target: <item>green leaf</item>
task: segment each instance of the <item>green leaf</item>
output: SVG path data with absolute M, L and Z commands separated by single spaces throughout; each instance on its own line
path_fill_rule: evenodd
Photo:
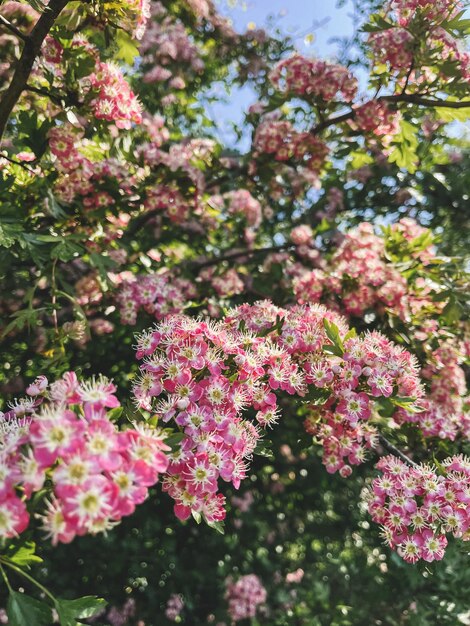
M 338 356 L 343 356 L 344 352 L 344 345 L 340 335 L 338 327 L 332 322 L 329 322 L 325 317 L 323 323 L 327 337 L 331 341 L 333 345 L 331 346 L 327 344 L 323 348 Z
M 202 520 L 202 517 L 200 513 L 196 511 L 192 510 L 191 512 L 192 516 L 198 525 L 199 524 L 200 524 Z
M 372 164 L 374 161 L 373 157 L 365 152 L 361 151 L 355 151 L 350 154 L 350 161 L 352 169 L 359 169 L 365 165 Z
M 19 567 L 29 569 L 32 563 L 40 563 L 44 560 L 35 553 L 36 545 L 34 542 L 28 541 L 20 546 L 10 545 L 5 556 L 7 559 Z
M 417 401 L 413 398 L 404 397 L 390 397 L 390 401 L 396 406 L 400 407 L 411 413 L 421 413 L 424 409 L 415 405 L 414 402 Z
M 170 447 L 172 451 L 176 451 L 186 436 L 183 432 L 176 432 L 171 435 L 167 438 L 165 439 L 164 443 Z
M 97 269 L 103 281 L 108 282 L 108 275 L 107 270 L 115 267 L 115 263 L 113 262 L 111 258 L 92 252 L 90 255 L 90 261 L 93 266 Z
M 107 412 L 107 418 L 112 421 L 117 421 L 121 416 L 123 412 L 124 408 L 122 406 L 114 408 Z
M 56 258 L 64 262 L 70 261 L 71 259 L 76 257 L 83 253 L 83 248 L 75 243 L 65 240 L 61 241 L 61 242 L 54 246 L 51 252 L 51 258 Z
M 386 20 L 379 14 L 372 14 L 370 17 L 369 22 L 363 26 L 361 30 L 364 32 L 375 32 L 389 29 L 394 27 L 394 24 Z
M 253 452 L 254 454 L 268 458 L 274 458 L 274 454 L 270 448 L 272 446 L 272 442 L 268 440 L 259 440 L 257 446 Z
M 467 109 L 464 108 L 460 109 L 446 108 L 440 107 L 437 114 L 438 118 L 444 122 L 460 121 L 463 122 L 467 121 L 470 115 Z M 449 98 L 446 100 L 450 100 Z
M 134 59 L 139 56 L 139 51 L 132 37 L 126 32 L 122 30 L 118 30 L 116 34 L 115 40 L 117 44 L 118 48 L 115 57 L 122 60 L 129 65 L 134 65 Z
M 357 333 L 355 328 L 351 328 L 345 336 L 344 335 L 343 342 L 349 341 L 347 340 L 357 337 Z
M 207 522 L 208 526 L 214 529 L 219 533 L 223 535 L 225 534 L 225 530 L 224 523 L 223 521 L 219 521 L 215 522 L 216 521 L 210 521 L 212 522 Z
M 454 296 L 451 296 L 448 303 L 447 303 L 442 312 L 442 316 L 446 324 L 450 326 L 457 322 L 461 318 L 463 311 L 462 307 L 455 298 Z
M 8 224 L 4 223 L 0 225 L 0 247 L 8 248 L 12 246 L 19 237 L 22 230 L 21 226 L 17 224 Z
M 56 599 L 55 606 L 57 611 L 61 626 L 81 626 L 81 623 L 76 620 L 80 619 L 84 619 L 92 617 L 101 611 L 106 606 L 106 602 L 104 599 L 93 596 L 87 596 L 73 600 L 68 600 Z
M 402 119 L 400 132 L 396 134 L 392 144 L 394 147 L 389 156 L 389 161 L 396 163 L 398 167 L 406 169 L 411 173 L 416 172 L 418 160 L 417 153 L 418 145 L 417 130 L 414 125 Z
M 7 613 L 9 626 L 51 626 L 52 622 L 52 611 L 49 606 L 42 602 L 25 594 L 13 591 L 10 591 L 7 604 Z

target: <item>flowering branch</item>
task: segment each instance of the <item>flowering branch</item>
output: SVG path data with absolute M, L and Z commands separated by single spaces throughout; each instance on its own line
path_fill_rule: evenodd
M 0 137 L 2 137 L 10 115 L 26 86 L 33 67 L 34 62 L 39 53 L 44 40 L 51 29 L 56 19 L 63 9 L 68 4 L 68 0 L 51 0 L 28 37 L 22 37 L 25 42 L 22 53 L 11 81 L 0 103 Z
M 416 95 L 402 93 L 398 95 L 382 96 L 377 98 L 377 101 L 396 102 L 404 102 L 414 104 L 421 106 L 440 108 L 470 108 L 470 101 L 454 101 L 423 98 Z M 310 134 L 317 135 L 322 131 L 331 126 L 354 119 L 355 115 L 355 111 L 351 110 L 338 116 L 323 120 L 316 125 L 311 129 Z

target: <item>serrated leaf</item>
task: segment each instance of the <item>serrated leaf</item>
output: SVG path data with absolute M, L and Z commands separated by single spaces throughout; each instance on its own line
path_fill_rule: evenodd
M 323 348 L 328 350 L 332 353 L 338 356 L 343 356 L 344 352 L 344 345 L 340 335 L 338 327 L 332 322 L 324 318 L 323 323 L 327 337 L 331 341 L 333 345 L 326 344 Z
M 122 30 L 118 30 L 116 34 L 115 40 L 118 48 L 115 54 L 115 58 L 122 60 L 129 65 L 133 66 L 135 58 L 139 56 L 139 51 L 132 37 L 126 32 Z
M 42 602 L 25 594 L 13 591 L 10 591 L 7 604 L 7 613 L 9 626 L 51 626 L 52 622 L 52 611 L 49 606 Z
M 270 447 L 272 444 L 272 442 L 268 440 L 260 440 L 257 445 L 254 451 L 253 450 L 253 454 L 261 456 L 268 458 L 274 458 L 274 455 Z
M 34 542 L 26 542 L 20 546 L 11 545 L 5 555 L 7 559 L 16 565 L 23 568 L 29 569 L 32 563 L 40 563 L 44 560 L 35 553 L 36 545 Z

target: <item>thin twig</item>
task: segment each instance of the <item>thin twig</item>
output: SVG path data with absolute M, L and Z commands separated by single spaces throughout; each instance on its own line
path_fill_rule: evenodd
M 28 40 L 29 36 L 24 33 L 21 31 L 15 26 L 8 21 L 4 16 L 0 14 L 0 26 L 3 26 L 18 37 L 19 38 L 24 41 Z
M 0 160 L 3 158 L 11 163 L 15 165 L 19 165 L 20 166 L 27 171 L 33 174 L 37 173 L 36 172 L 24 163 L 20 161 L 14 159 L 8 156 L 3 153 L 0 153 Z
M 470 108 L 470 101 L 462 100 L 460 101 L 444 100 L 424 98 L 418 95 L 406 94 L 398 94 L 400 95 L 382 96 L 378 99 L 391 102 L 405 102 L 418 105 L 419 106 L 423 106 L 439 108 Z
M 396 447 L 381 434 L 379 434 L 379 441 L 382 447 L 392 454 L 400 459 L 408 465 L 414 468 L 419 468 L 418 464 L 413 461 Z
M 288 244 L 282 244 L 284 245 L 272 246 L 263 248 L 251 249 L 247 249 L 215 257 L 201 262 L 195 261 L 191 261 L 190 264 L 195 266 L 199 269 L 219 264 L 224 261 L 230 260 L 245 256 L 256 256 L 260 254 L 267 254 L 271 252 L 282 251 L 287 251 L 295 248 L 295 246 Z

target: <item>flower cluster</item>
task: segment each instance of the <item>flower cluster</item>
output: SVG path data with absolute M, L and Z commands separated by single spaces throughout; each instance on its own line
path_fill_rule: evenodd
M 399 132 L 401 116 L 399 112 L 391 111 L 385 102 L 376 100 L 372 100 L 355 108 L 355 122 L 364 133 L 372 133 L 378 136 L 392 136 Z
M 231 268 L 221 274 L 215 275 L 211 268 L 205 273 L 205 277 L 209 279 L 212 287 L 219 297 L 224 297 L 231 296 L 243 293 L 245 290 L 245 285 L 237 271 L 235 269 Z
M 97 65 L 94 72 L 90 77 L 90 85 L 97 94 L 92 103 L 94 114 L 96 118 L 112 122 L 120 129 L 130 129 L 133 123 L 140 124 L 142 120 L 141 106 L 118 67 L 113 66 L 109 63 L 100 62 Z
M 139 336 L 137 343 L 137 357 L 143 360 L 140 377 L 136 381 L 133 390 L 138 406 L 155 412 L 165 422 L 173 420 L 184 433 L 180 448 L 172 454 L 164 488 L 176 502 L 175 513 L 181 519 L 203 515 L 208 522 L 224 519 L 224 497 L 218 493 L 218 479 L 230 482 L 237 488 L 247 472 L 247 460 L 253 452 L 260 436 L 259 429 L 273 426 L 279 419 L 276 394 L 282 392 L 307 398 L 313 405 L 318 405 L 319 422 L 315 427 L 315 433 L 325 447 L 325 463 L 331 471 L 349 472 L 344 458 L 354 465 L 364 460 L 362 444 L 373 447 L 375 431 L 364 424 L 371 415 L 374 398 L 396 395 L 403 397 L 420 397 L 421 391 L 413 357 L 378 333 L 341 340 L 348 332 L 342 318 L 320 306 L 281 309 L 266 301 L 251 305 L 243 305 L 228 312 L 224 320 L 215 323 L 193 320 L 184 316 L 172 316 Z M 257 426 L 241 415 L 252 408 Z M 332 343 L 323 321 L 331 331 L 335 329 L 337 345 Z M 313 425 L 309 422 L 308 429 L 312 432 Z
M 173 222 L 177 224 L 181 224 L 187 220 L 189 216 L 191 208 L 191 204 L 182 194 L 175 185 L 158 185 L 148 189 L 144 203 L 145 209 L 151 211 L 160 211 L 165 215 Z
M 387 543 L 399 553 L 407 562 L 414 563 L 421 559 L 429 562 L 442 559 L 447 545 L 447 533 L 459 538 L 468 539 L 470 520 L 468 505 L 470 501 L 470 461 L 462 456 L 448 458 L 442 464 L 442 472 L 438 473 L 431 467 L 420 465 L 409 466 L 393 455 L 381 459 L 376 466 L 383 474 L 374 480 L 372 487 L 367 497 L 369 511 L 374 521 L 382 525 Z
M 167 602 L 165 610 L 165 616 L 171 621 L 175 621 L 179 616 L 184 608 L 184 601 L 182 596 L 178 594 L 171 594 Z
M 129 622 L 136 614 L 136 604 L 134 598 L 128 598 L 125 602 L 121 607 L 113 606 L 107 611 L 106 616 L 106 621 L 109 622 L 110 626 L 126 626 Z
M 164 453 L 168 448 L 157 431 L 137 426 L 120 432 L 106 409 L 119 407 L 119 402 L 115 395 L 115 386 L 104 377 L 80 382 L 72 371 L 48 387 L 45 377 L 38 378 L 28 389 L 31 398 L 14 404 L 11 411 L 2 417 L 8 427 L 22 419 L 20 427 L 10 427 L 0 446 L 0 538 L 16 537 L 25 530 L 29 523 L 27 504 L 34 494 L 46 487 L 50 495 L 45 511 L 40 516 L 44 529 L 54 544 L 59 542 L 68 543 L 77 535 L 94 534 L 105 531 L 119 522 L 122 517 L 132 514 L 136 506 L 146 499 L 149 487 L 157 483 L 160 473 L 165 471 L 169 461 Z
M 49 147 L 50 151 L 56 158 L 56 162 L 59 169 L 64 172 L 68 172 L 84 165 L 86 160 L 80 153 L 77 148 L 77 144 L 83 135 L 83 131 L 80 127 L 74 126 L 69 122 L 60 126 L 54 127 L 48 132 Z
M 293 284 L 294 292 L 299 302 L 323 301 L 330 307 L 336 309 L 349 316 L 359 316 L 372 309 L 380 314 L 387 308 L 406 321 L 410 314 L 417 314 L 433 303 L 430 299 L 430 285 L 420 280 L 413 289 L 386 256 L 386 239 L 374 233 L 373 225 L 362 223 L 356 228 L 347 233 L 328 264 L 323 263 L 322 268 L 306 271 L 299 268 L 290 268 L 289 272 L 295 276 Z M 404 218 L 392 227 L 392 232 L 399 234 L 403 239 L 403 245 L 416 239 L 427 232 L 411 220 Z M 416 258 L 425 263 L 433 257 L 432 242 L 428 246 L 413 253 Z
M 323 461 L 329 474 L 339 471 L 344 478 L 352 473 L 350 465 L 358 465 L 364 461 L 366 450 L 375 447 L 377 440 L 377 434 L 373 425 L 366 423 L 372 414 L 373 406 L 371 399 L 393 396 L 421 398 L 423 391 L 420 384 L 416 360 L 410 353 L 395 345 L 378 332 L 366 333 L 363 338 L 353 337 L 344 342 L 344 354 L 340 363 L 332 364 L 325 359 L 319 360 L 309 367 L 311 380 L 319 387 L 329 389 L 330 397 L 321 409 L 315 408 L 305 421 L 305 427 L 308 432 L 318 437 L 324 448 Z
M 420 17 L 424 15 L 429 22 L 440 23 L 451 19 L 462 7 L 460 0 L 393 0 L 391 7 L 400 26 L 405 27 L 409 26 L 412 21 L 416 16 Z
M 440 438 L 454 440 L 459 434 L 466 439 L 470 439 L 470 405 L 464 371 L 461 366 L 464 356 L 458 346 L 449 340 L 443 342 L 430 356 L 427 366 L 422 371 L 423 377 L 429 379 L 430 390 L 422 404 L 424 410 L 418 413 L 412 413 L 400 408 L 394 417 L 399 422 L 409 422 L 417 424 L 425 436 L 436 436 Z M 434 335 L 438 329 L 433 325 L 430 330 Z
M 225 517 L 224 497 L 217 492 L 219 477 L 237 487 L 246 474 L 248 458 L 252 455 L 260 435 L 256 426 L 241 417 L 242 410 L 251 406 L 255 409 L 257 422 L 264 427 L 277 421 L 276 398 L 271 389 L 289 385 L 284 375 L 293 365 L 286 360 L 281 363 L 280 352 L 270 343 L 249 333 L 233 329 L 225 322 L 212 324 L 181 316 L 173 316 L 141 335 L 137 343 L 137 358 L 144 358 L 141 375 L 134 385 L 134 394 L 139 406 L 149 410 L 153 409 L 165 421 L 174 420 L 184 433 L 180 449 L 172 455 L 163 487 L 175 501 L 175 514 L 182 520 L 192 515 L 203 515 L 207 521 L 219 521 Z M 153 407 L 153 397 L 160 397 L 160 401 Z M 267 383 L 267 369 L 270 377 Z
M 215 144 L 212 140 L 206 139 L 192 139 L 179 143 L 172 144 L 167 152 L 160 149 L 161 141 L 161 134 L 158 135 L 156 141 L 144 144 L 138 149 L 138 153 L 142 156 L 144 163 L 149 166 L 164 165 L 172 172 L 179 170 L 184 171 L 193 183 L 199 192 L 203 190 L 205 185 L 205 181 L 204 176 L 200 168 L 201 161 L 205 162 L 209 160 L 214 150 Z M 199 162 L 199 168 L 195 165 Z
M 226 592 L 225 596 L 228 603 L 228 614 L 234 622 L 249 618 L 255 617 L 258 609 L 267 599 L 267 592 L 258 576 L 254 574 L 251 574 L 240 577 L 235 583 L 230 577 L 226 582 Z
M 377 62 L 390 64 L 391 69 L 400 71 L 407 70 L 411 65 L 413 59 L 412 46 L 414 41 L 414 37 L 406 28 L 395 27 L 371 34 L 369 38 L 369 44 Z
M 255 157 L 261 154 L 273 154 L 275 159 L 279 161 L 284 161 L 295 159 L 312 171 L 319 172 L 322 168 L 329 151 L 327 145 L 319 138 L 307 132 L 297 132 L 288 121 L 279 121 L 268 119 L 262 121 L 256 129 L 253 145 Z
M 356 79 L 347 68 L 340 65 L 326 62 L 322 60 L 309 59 L 299 55 L 295 55 L 278 63 L 270 75 L 270 79 L 274 86 L 290 95 L 316 97 L 328 102 L 335 99 L 341 99 L 347 102 L 352 101 L 356 94 L 358 85 Z
M 202 57 L 202 52 L 197 44 L 193 42 L 183 23 L 171 16 L 161 2 L 152 2 L 152 19 L 148 24 L 140 48 L 143 64 L 147 69 L 142 77 L 145 83 L 165 83 L 172 89 L 180 89 L 184 88 L 189 77 L 199 74 L 204 70 L 205 64 Z M 172 94 L 162 102 L 170 103 Z M 185 68 L 183 74 L 181 68 Z
M 256 228 L 261 224 L 262 216 L 262 209 L 260 203 L 252 196 L 248 190 L 244 189 L 239 189 L 235 191 L 228 192 L 223 196 L 228 202 L 228 207 L 229 213 L 236 215 L 239 214 L 245 217 L 248 226 Z
M 140 275 L 133 275 L 120 284 L 116 298 L 119 308 L 122 323 L 132 325 L 136 323 L 138 313 L 141 309 L 158 320 L 163 319 L 166 315 L 182 311 L 190 298 L 194 298 L 196 294 L 195 288 L 190 281 L 172 276 L 169 272 Z

